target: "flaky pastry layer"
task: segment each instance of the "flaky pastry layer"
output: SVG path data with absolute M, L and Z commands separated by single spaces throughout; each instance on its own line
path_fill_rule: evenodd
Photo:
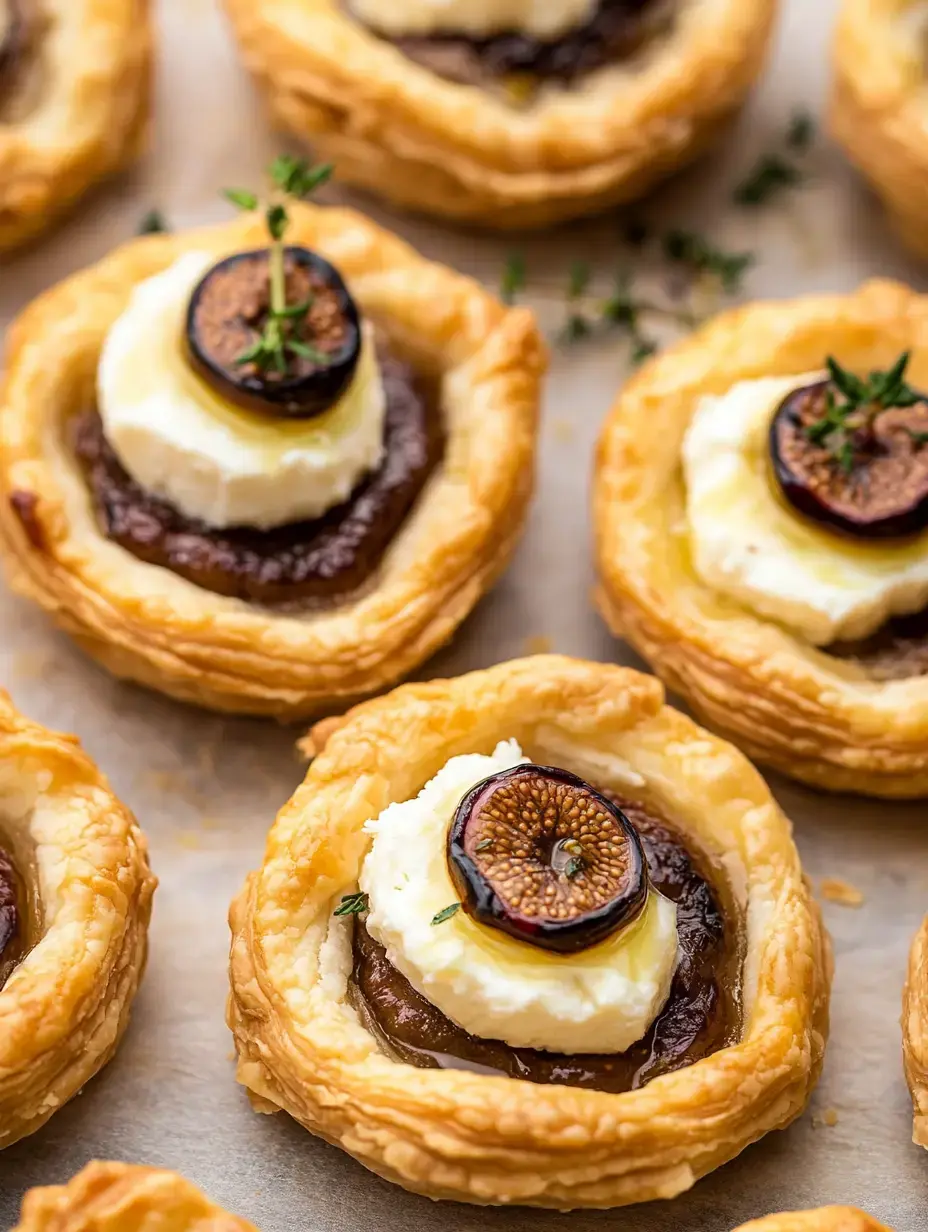
M 270 830 L 264 862 L 232 906 L 230 1023 L 238 1051 L 238 1076 L 259 1112 L 287 1111 L 308 1129 L 345 1149 L 373 1171 L 418 1193 L 484 1204 L 518 1203 L 557 1208 L 607 1207 L 678 1194 L 770 1130 L 785 1126 L 801 1112 L 819 1073 L 827 1030 L 831 951 L 801 872 L 790 828 L 758 774 L 738 752 L 665 705 L 659 681 L 627 669 L 543 655 L 445 681 L 405 686 L 314 728 L 304 748 L 316 754 L 305 780 Z M 339 896 L 355 886 L 370 840 L 361 827 L 390 803 L 411 798 L 453 755 L 491 751 L 499 738 L 515 737 L 533 760 L 566 768 L 626 797 L 650 803 L 724 860 L 746 924 L 742 1042 L 627 1094 L 619 1095 L 452 1070 L 422 1069 L 396 1062 L 382 1052 L 349 1003 L 350 931 L 332 913 Z
M 9 849 L 29 890 L 30 904 L 27 936 L 33 944 L 0 991 L 0 1149 L 38 1129 L 110 1060 L 127 1025 L 130 1009 L 145 963 L 148 926 L 155 880 L 149 869 L 146 842 L 132 815 L 113 795 L 106 780 L 72 737 L 55 734 L 19 716 L 4 693 L 0 693 L 0 845 Z
M 830 1206 L 811 1211 L 779 1214 L 753 1221 L 735 1230 L 735 1232 L 893 1232 L 887 1227 L 858 1209 L 844 1206 Z
M 738 381 L 817 370 L 830 353 L 846 366 L 864 371 L 890 365 L 904 349 L 913 352 L 909 370 L 914 387 L 928 386 L 928 299 L 901 285 L 877 280 L 848 295 L 825 295 L 751 305 L 727 312 L 650 363 L 623 390 L 606 421 L 598 447 L 594 493 L 599 608 L 613 631 L 629 640 L 670 686 L 686 697 L 706 723 L 733 739 L 749 756 L 817 787 L 892 797 L 928 795 L 928 676 L 883 683 L 871 680 L 861 666 L 831 656 L 704 585 L 693 569 L 689 549 L 680 447 L 692 416 L 703 395 L 720 395 Z
M 913 1141 L 928 1150 L 928 917 L 915 937 L 911 949 L 904 998 L 902 1019 L 904 1064 L 914 1108 Z
M 404 243 L 354 212 L 296 205 L 288 240 L 318 250 L 341 269 L 363 310 L 436 389 L 446 437 L 444 458 L 386 553 L 376 577 L 360 596 L 329 610 L 286 614 L 211 593 L 165 569 L 144 563 L 100 534 L 87 490 L 66 437 L 68 415 L 92 403 L 96 368 L 103 339 L 137 283 L 168 266 L 186 251 L 205 250 L 221 255 L 266 244 L 266 235 L 256 215 L 192 233 L 135 240 L 40 296 L 15 323 L 9 334 L 7 377 L 0 400 L 0 547 L 14 588 L 42 605 L 84 648 L 116 674 L 214 709 L 294 718 L 346 703 L 393 684 L 446 641 L 505 566 L 521 531 L 533 485 L 537 415 L 546 353 L 530 311 L 506 308 L 477 283 L 420 256 Z
M 630 59 L 585 76 L 574 87 L 546 86 L 530 106 L 514 106 L 485 89 L 451 82 L 434 74 L 352 18 L 341 0 L 224 0 L 244 57 L 278 122 L 334 161 L 342 180 L 372 190 L 403 206 L 494 228 L 545 225 L 638 197 L 663 177 L 704 151 L 742 101 L 760 71 L 776 7 L 776 0 L 681 0 L 673 28 Z
M 25 1196 L 20 1222 L 12 1232 L 257 1232 L 253 1225 L 226 1212 L 211 1202 L 189 1182 L 173 1172 L 121 1163 L 92 1162 L 67 1184 L 33 1189 Z
M 20 1222 L 12 1232 L 257 1232 L 253 1225 L 225 1212 L 205 1198 L 193 1185 L 175 1173 L 127 1164 L 92 1162 L 67 1184 L 31 1190 L 25 1198 Z M 857 1209 L 833 1206 L 813 1211 L 774 1215 L 741 1226 L 733 1232 L 893 1232 Z
M 42 27 L 34 64 L 21 88 L 29 92 L 28 105 L 11 111 L 6 122 L 0 117 L 0 253 L 33 238 L 69 209 L 86 190 L 133 159 L 140 150 L 150 111 L 153 30 L 149 0 L 44 0 L 36 7 Z
M 928 257 L 928 88 L 924 44 L 928 25 L 922 0 L 843 0 L 836 28 L 833 53 L 833 79 L 829 116 L 831 132 L 881 197 L 901 237 L 915 252 Z

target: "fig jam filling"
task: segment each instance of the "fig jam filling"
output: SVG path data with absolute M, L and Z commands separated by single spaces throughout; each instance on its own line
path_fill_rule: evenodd
M 865 670 L 869 677 L 876 682 L 903 680 L 928 675 L 928 609 L 909 616 L 893 618 L 866 639 L 833 643 L 825 649 L 828 654 L 836 658 L 853 663 Z
M 387 1052 L 398 1059 L 422 1068 L 462 1069 L 545 1084 L 554 1083 L 618 1093 L 639 1088 L 659 1075 L 677 1070 L 738 1041 L 742 1027 L 741 996 L 743 941 L 736 907 L 720 864 L 685 844 L 674 828 L 649 809 L 607 795 L 637 831 L 653 888 L 677 904 L 679 959 L 667 1002 L 644 1038 L 623 1054 L 570 1055 L 510 1047 L 504 1042 L 477 1038 L 456 1025 L 417 992 L 387 958 L 385 950 L 368 934 L 361 917 L 354 922 L 353 963 L 350 992 L 360 1016 Z
M 23 908 L 24 896 L 22 884 L 12 859 L 6 851 L 0 848 L 0 988 L 1 990 L 23 955 L 25 945 L 24 930 L 25 920 Z
M 567 82 L 631 55 L 668 23 L 673 5 L 671 0 L 600 0 L 591 20 L 551 42 L 513 31 L 482 39 L 460 34 L 408 37 L 393 40 L 404 54 L 440 76 L 463 83 L 483 86 L 513 77 Z
M 141 560 L 165 568 L 214 593 L 274 606 L 328 604 L 350 597 L 372 577 L 392 539 L 400 529 L 442 453 L 441 429 L 430 399 L 410 365 L 383 352 L 378 359 L 387 399 L 384 433 L 384 458 L 378 470 L 362 480 L 347 501 L 318 518 L 264 531 L 246 527 L 220 530 L 183 515 L 176 507 L 146 491 L 126 473 L 106 438 L 96 409 L 77 416 L 73 426 L 74 449 L 92 496 L 102 533 Z

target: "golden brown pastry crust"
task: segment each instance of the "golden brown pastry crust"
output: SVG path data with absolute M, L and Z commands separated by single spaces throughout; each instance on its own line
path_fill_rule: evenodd
M 258 1112 L 285 1110 L 313 1132 L 338 1144 L 378 1174 L 420 1193 L 478 1203 L 519 1203 L 557 1208 L 606 1207 L 679 1194 L 769 1130 L 787 1125 L 802 1111 L 820 1069 L 827 1028 L 831 951 L 803 877 L 789 827 L 759 775 L 738 752 L 666 705 L 659 681 L 624 668 L 541 655 L 447 681 L 407 685 L 314 728 L 305 747 L 316 754 L 303 785 L 280 813 L 268 839 L 263 867 L 251 876 L 231 910 L 232 943 L 229 1018 L 238 1051 L 238 1074 Z M 347 966 L 328 959 L 348 943 L 331 911 L 338 895 L 355 884 L 369 841 L 361 826 L 391 802 L 408 799 L 454 754 L 488 750 L 508 736 L 517 738 L 532 758 L 565 766 L 629 797 L 650 800 L 725 859 L 747 920 L 744 1041 L 632 1093 L 618 1095 L 396 1063 L 381 1052 L 346 998 Z
M 892 797 L 928 796 L 928 676 L 884 683 L 873 682 L 859 666 L 830 656 L 703 585 L 691 566 L 685 533 L 685 490 L 680 462 L 681 442 L 700 397 L 722 393 L 740 380 L 819 369 L 827 353 L 864 370 L 885 365 L 910 348 L 912 383 L 922 387 L 928 382 L 928 300 L 899 284 L 876 280 L 849 295 L 822 295 L 791 301 L 754 304 L 724 314 L 652 362 L 623 389 L 603 429 L 598 448 L 594 502 L 599 574 L 598 607 L 615 633 L 628 639 L 671 687 L 685 696 L 705 722 L 734 740 L 751 757 L 817 787 Z
M 484 90 L 441 79 L 349 17 L 340 0 L 224 0 L 242 51 L 277 120 L 336 163 L 339 177 L 410 208 L 496 228 L 541 226 L 636 198 L 664 176 L 705 150 L 741 102 L 761 69 L 777 0 L 683 0 L 675 29 L 628 62 L 593 73 L 574 89 L 549 88 L 528 108 L 513 107 Z
M 856 1208 L 831 1206 L 812 1211 L 778 1214 L 750 1222 L 733 1232 L 893 1232 L 889 1228 Z
M 928 257 L 928 96 L 925 88 L 924 23 L 918 0 L 843 0 L 836 29 L 833 56 L 834 77 L 830 105 L 830 128 L 834 136 L 880 196 L 903 240 L 920 255 Z
M 87 490 L 62 432 L 65 415 L 92 398 L 97 357 L 104 337 L 137 282 L 163 269 L 184 252 L 202 249 L 224 254 L 264 243 L 261 223 L 251 216 L 198 232 L 136 240 L 39 297 L 10 331 L 6 382 L 0 405 L 0 547 L 16 590 L 38 601 L 95 657 L 116 674 L 215 709 L 294 718 L 353 700 L 396 682 L 446 641 L 505 566 L 521 531 L 533 483 L 537 413 L 546 354 L 531 312 L 506 308 L 478 284 L 426 259 L 355 212 L 298 205 L 292 211 L 291 242 L 312 246 L 340 266 L 361 306 L 416 365 L 438 378 L 446 435 L 445 457 L 388 551 L 372 588 L 334 610 L 287 616 L 208 592 L 170 572 L 141 562 L 99 534 Z
M 0 107 L 0 253 L 31 239 L 69 209 L 87 189 L 134 158 L 142 143 L 150 109 L 152 41 L 153 34 L 149 0 L 41 0 L 44 32 L 36 72 L 40 80 L 22 85 L 30 91 L 30 100 L 22 115 L 12 110 L 6 123 Z
M 253 1225 L 226 1212 L 211 1202 L 189 1182 L 173 1172 L 120 1163 L 92 1162 L 66 1185 L 33 1189 L 25 1196 L 20 1222 L 12 1232 L 257 1232 Z
M 0 991 L 0 1149 L 36 1131 L 110 1060 L 125 1029 L 146 957 L 147 931 L 155 882 L 148 865 L 146 842 L 132 815 L 113 795 L 105 779 L 74 738 L 53 733 L 18 716 L 5 694 L 0 693 L 0 844 L 8 846 L 33 900 L 30 934 L 36 941 Z
M 904 995 L 902 1026 L 905 1071 L 912 1097 L 914 1110 L 913 1141 L 928 1149 L 928 917 L 913 941 Z

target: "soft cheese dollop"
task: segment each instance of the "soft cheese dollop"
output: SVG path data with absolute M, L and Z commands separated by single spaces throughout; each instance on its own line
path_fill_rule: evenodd
M 375 839 L 361 871 L 360 887 L 369 897 L 368 931 L 385 947 L 389 959 L 421 994 L 459 1026 L 479 1037 L 501 1040 L 510 1045 L 567 1053 L 620 1053 L 642 1038 L 666 1001 L 677 958 L 676 906 L 652 890 L 638 921 L 593 948 L 568 956 L 549 953 L 481 925 L 460 910 L 438 925 L 431 920 L 456 900 L 445 853 L 448 829 L 459 800 L 480 780 L 526 761 L 516 741 L 501 742 L 491 756 L 472 754 L 451 758 L 414 800 L 393 804 L 366 827 Z
M 696 410 L 683 444 L 687 515 L 694 566 L 701 579 L 716 591 L 736 599 L 757 614 L 777 620 L 815 645 L 867 637 L 892 616 L 915 613 L 928 605 L 928 534 L 906 542 L 859 543 L 818 528 L 780 499 L 770 468 L 768 434 L 775 412 L 789 392 L 825 378 L 822 372 L 787 377 L 763 378 L 738 383 L 721 396 L 705 397 Z
M 186 311 L 193 289 L 216 259 L 210 253 L 194 252 L 179 258 L 171 267 L 135 287 L 128 306 L 106 335 L 98 370 L 98 403 L 106 436 L 126 470 L 146 490 L 169 501 L 188 517 L 200 519 L 216 528 L 242 525 L 262 529 L 318 517 L 347 498 L 364 474 L 377 467 L 382 459 L 386 400 L 371 333 L 366 330 L 357 371 L 343 398 L 325 414 L 309 420 L 284 420 L 245 411 L 220 398 L 190 368 L 182 343 Z
M 542 39 L 552 40 L 587 22 L 595 13 L 598 0 L 388 0 L 351 0 L 351 8 L 359 19 L 375 29 L 394 37 L 455 33 L 480 38 L 507 32 L 516 32 Z

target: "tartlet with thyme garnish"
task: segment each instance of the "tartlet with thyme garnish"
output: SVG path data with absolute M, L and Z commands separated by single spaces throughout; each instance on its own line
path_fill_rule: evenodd
M 115 5 L 105 0 L 0 0 L 0 254 L 28 242 L 73 208 L 78 199 L 101 180 L 125 167 L 139 152 L 150 112 L 150 76 L 153 35 L 149 0 L 129 0 Z
M 723 315 L 653 362 L 621 396 L 601 439 L 595 499 L 600 575 L 599 604 L 605 616 L 705 718 L 758 759 L 817 786 L 890 796 L 928 795 L 928 398 L 921 392 L 928 372 L 928 311 L 925 300 L 899 285 L 876 281 L 851 295 L 752 305 Z
M 260 1112 L 283 1110 L 387 1179 L 434 1198 L 558 1208 L 606 1207 L 677 1195 L 756 1139 L 798 1117 L 818 1076 L 827 1030 L 831 955 L 784 817 L 748 760 L 667 706 L 657 680 L 625 669 L 541 655 L 453 679 L 403 687 L 314 728 L 304 746 L 314 757 L 305 782 L 280 813 L 267 841 L 265 859 L 232 907 L 230 1022 L 238 1051 L 238 1076 Z
M 50 609 L 83 645 L 118 673 L 215 708 L 289 716 L 303 714 L 374 690 L 403 675 L 447 639 L 502 567 L 519 534 L 531 486 L 543 349 L 530 312 L 502 306 L 474 283 L 424 259 L 356 214 L 305 204 L 332 171 L 284 155 L 271 165 L 268 193 L 226 192 L 242 215 L 232 224 L 185 234 L 150 234 L 54 289 L 24 313 L 13 329 L 0 444 L 0 540 L 15 586 Z M 68 333 L 68 318 L 80 317 L 86 328 Z M 56 362 L 36 364 L 38 349 Z
M 340 177 L 409 208 L 498 229 L 542 226 L 642 196 L 654 184 L 710 147 L 740 106 L 761 68 L 775 11 L 775 0 L 578 0 L 500 0 L 479 6 L 460 0 L 224 0 L 245 60 L 282 125 L 337 163 Z

